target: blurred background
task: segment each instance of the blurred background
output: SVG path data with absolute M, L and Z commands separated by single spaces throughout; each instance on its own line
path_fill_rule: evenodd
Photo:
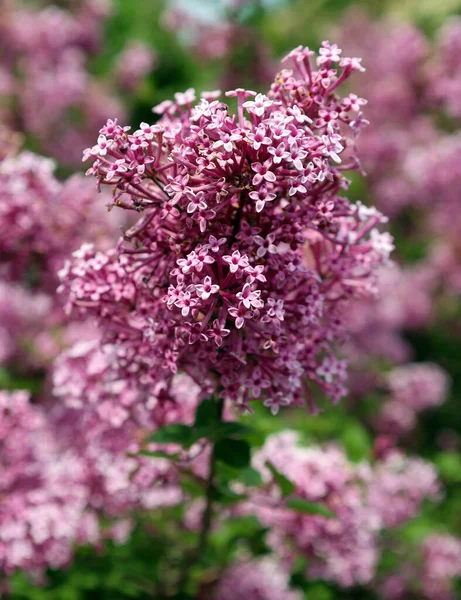
M 309 600 L 341 598 L 425 598 L 431 600 L 461 598 L 461 545 L 449 546 L 461 536 L 461 306 L 461 132 L 461 0 L 64 0 L 55 2 L 0 0 L 0 158 L 10 166 L 0 167 L 0 387 L 8 391 L 28 389 L 34 403 L 46 406 L 53 362 L 68 345 L 86 334 L 75 324 L 69 327 L 56 294 L 56 272 L 66 256 L 86 239 L 108 245 L 117 236 L 122 223 L 93 207 L 93 182 L 83 179 L 82 151 L 96 142 L 98 131 L 108 118 L 133 126 L 156 121 L 152 107 L 192 87 L 199 91 L 243 87 L 264 92 L 280 68 L 279 59 L 297 44 L 317 48 L 326 38 L 342 47 L 345 55 L 362 57 L 367 72 L 354 76 L 350 91 L 369 101 L 363 112 L 370 123 L 357 142 L 366 178 L 354 175 L 348 197 L 377 207 L 389 217 L 389 228 L 395 238 L 394 265 L 380 272 L 381 294 L 350 309 L 350 338 L 343 351 L 351 364 L 350 395 L 336 407 L 328 406 L 315 418 L 292 410 L 282 414 L 283 426 L 297 429 L 312 443 L 339 440 L 352 461 L 371 460 L 393 445 L 432 462 L 445 489 L 437 502 L 425 504 L 419 516 L 391 533 L 384 546 L 375 586 L 345 588 L 323 581 L 306 581 L 301 570 L 293 575 L 293 582 Z M 118 511 L 117 533 L 94 541 L 88 533 L 76 545 L 74 558 L 38 577 L 17 570 L 4 584 L 5 597 L 21 600 L 122 600 L 126 598 L 154 598 L 156 575 L 162 564 L 165 541 L 158 524 L 175 518 L 177 507 L 161 509 L 153 516 L 128 505 Z M 442 561 L 447 572 L 430 580 L 438 585 L 418 587 L 420 550 L 438 535 L 447 536 L 432 564 Z M 257 557 L 265 552 L 259 529 L 225 531 L 222 552 L 230 557 L 237 543 L 251 547 Z M 19 165 L 23 185 L 31 185 L 32 172 L 39 180 L 17 206 L 11 162 L 24 151 L 47 157 L 39 160 L 30 156 Z M 283 428 L 264 408 L 256 409 L 259 430 L 267 434 Z M 50 198 L 63 203 L 62 218 L 54 219 Z M 1 515 L 0 505 L 0 562 L 2 556 Z

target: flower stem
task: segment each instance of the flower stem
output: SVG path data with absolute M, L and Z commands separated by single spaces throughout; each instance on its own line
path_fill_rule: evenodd
M 212 443 L 209 472 L 206 480 L 205 499 L 205 508 L 202 517 L 198 543 L 195 549 L 191 551 L 186 560 L 179 584 L 179 591 L 183 593 L 187 591 L 191 571 L 207 548 L 208 542 L 208 538 L 211 528 L 213 517 L 213 496 L 216 472 L 216 468 L 215 445 Z M 224 402 L 222 398 L 218 398 L 218 413 L 219 421 L 221 421 L 224 407 Z

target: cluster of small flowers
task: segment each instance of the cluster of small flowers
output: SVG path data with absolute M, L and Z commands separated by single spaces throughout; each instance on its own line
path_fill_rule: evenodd
M 0 366 L 21 358 L 24 353 L 24 345 L 31 340 L 36 340 L 39 333 L 43 331 L 43 323 L 50 313 L 52 306 L 51 298 L 46 294 L 28 291 L 18 284 L 0 281 Z
M 46 566 L 61 567 L 67 564 L 71 558 L 74 543 L 97 543 L 100 535 L 98 522 L 92 512 L 86 512 L 89 491 L 84 483 L 85 478 L 84 465 L 73 451 L 60 452 L 41 409 L 32 405 L 26 392 L 0 393 L 0 466 L 2 475 L 0 483 L 0 570 L 9 573 L 19 568 L 38 575 Z
M 282 69 L 266 96 L 239 88 L 226 94 L 238 98 L 237 115 L 231 115 L 227 106 L 216 99 L 220 92 L 205 93 L 196 107 L 193 89 L 153 109 L 164 116 L 155 126 L 145 123 L 133 134 L 110 119 L 101 130 L 97 145 L 84 151 L 84 160 L 93 159 L 89 174 L 114 188 L 114 205 L 144 213 L 120 241 L 117 253 L 100 253 L 85 245 L 61 271 L 62 291 L 69 293 L 69 308 L 101 318 L 108 341 L 124 348 L 127 369 L 152 382 L 172 376 L 179 368 L 200 382 L 218 378 L 224 395 L 247 409 L 252 398 L 262 398 L 275 414 L 279 406 L 310 401 L 309 379 L 336 401 L 344 394 L 345 364 L 333 355 L 334 344 L 344 338 L 343 315 L 350 299 L 374 291 L 376 266 L 385 263 L 393 246 L 391 236 L 376 229 L 386 219 L 376 210 L 352 203 L 338 193 L 349 185 L 341 171 L 359 168 L 354 153 L 354 139 L 363 125 L 360 109 L 364 102 L 336 96 L 336 88 L 356 70 L 363 70 L 359 59 L 342 58 L 337 47 L 324 41 L 317 60 L 318 70 L 312 70 L 310 49 L 298 47 L 285 58 L 295 64 L 295 70 Z
M 404 600 L 409 597 L 416 597 L 428 600 L 455 600 L 458 596 L 453 585 L 453 580 L 461 577 L 461 541 L 449 534 L 433 533 L 420 542 L 416 550 L 414 562 L 409 562 L 407 555 L 403 560 L 400 569 L 386 578 L 380 587 L 379 596 L 386 600 Z
M 439 280 L 446 284 L 448 291 L 452 291 L 456 294 L 461 291 L 461 271 L 459 257 L 461 253 L 460 232 L 459 221 L 456 217 L 459 201 L 457 191 L 461 184 L 461 170 L 458 159 L 461 148 L 461 137 L 459 133 L 454 133 L 450 135 L 442 134 L 428 146 L 415 148 L 409 155 L 405 165 L 405 176 L 411 184 L 413 193 L 426 213 L 426 218 L 421 227 L 424 233 L 435 236 L 435 241 L 430 246 L 427 261 L 428 265 L 437 275 Z
M 412 348 L 404 338 L 403 332 L 417 330 L 429 323 L 433 313 L 432 298 L 436 283 L 432 269 L 425 263 L 401 267 L 393 264 L 378 270 L 378 286 L 379 292 L 376 296 L 360 299 L 348 308 L 347 327 L 350 334 L 350 342 L 347 349 L 347 355 L 351 362 L 357 367 L 372 360 L 383 359 L 398 364 L 409 360 L 412 356 Z
M 383 526 L 387 528 L 398 527 L 415 517 L 418 513 L 423 501 L 429 499 L 436 501 L 440 495 L 440 489 L 436 472 L 432 464 L 419 458 L 408 458 L 397 450 L 391 450 L 383 459 L 374 466 L 368 485 L 368 505 L 380 516 Z
M 457 596 L 452 587 L 452 579 L 461 577 L 461 540 L 447 534 L 433 534 L 424 540 L 422 549 L 423 555 L 423 563 L 422 586 L 425 594 L 429 600 L 454 600 Z
M 116 237 L 118 224 L 115 220 L 103 219 L 104 207 L 94 202 L 94 190 L 82 176 L 76 174 L 63 183 L 54 176 L 55 163 L 51 160 L 29 152 L 23 152 L 18 155 L 4 160 L 0 166 L 0 192 L 2 199 L 0 207 L 0 273 L 5 280 L 21 282 L 30 277 L 34 286 L 53 294 L 56 288 L 56 271 L 70 252 L 79 246 L 81 233 L 99 245 L 108 244 L 107 237 Z M 106 195 L 106 203 L 111 199 Z
M 270 437 L 254 458 L 254 467 L 261 471 L 265 487 L 254 492 L 246 510 L 258 516 L 262 523 L 271 528 L 269 538 L 276 551 L 286 558 L 290 556 L 292 548 L 308 558 L 308 577 L 334 581 L 344 587 L 367 584 L 374 578 L 381 549 L 380 533 L 386 528 L 396 527 L 417 516 L 424 498 L 435 499 L 439 490 L 435 471 L 431 464 L 417 458 L 410 460 L 395 450 L 374 465 L 365 464 L 353 465 L 338 447 L 298 447 L 298 436 L 293 432 L 281 432 Z M 308 501 L 322 504 L 334 513 L 333 517 L 301 513 L 289 509 L 279 494 L 277 483 L 267 466 L 267 461 L 296 486 L 296 495 Z
M 53 395 L 57 402 L 51 409 L 49 416 L 63 445 L 67 445 L 78 453 L 86 468 L 86 478 L 85 483 L 90 491 L 90 500 L 95 507 L 111 515 L 122 516 L 134 508 L 152 509 L 179 503 L 183 496 L 178 480 L 179 470 L 169 459 L 135 456 L 143 449 L 156 449 L 153 445 L 142 446 L 147 435 L 170 423 L 192 423 L 200 390 L 186 375 L 178 375 L 167 385 L 160 383 L 154 389 L 144 390 L 135 377 L 120 379 L 111 366 L 115 362 L 117 349 L 109 346 L 100 346 L 97 339 L 85 342 L 79 342 L 58 357 L 53 370 Z
M 50 357 L 54 354 L 53 329 L 63 323 L 65 319 L 60 300 L 56 293 L 58 281 L 56 272 L 70 252 L 79 246 L 82 234 L 100 247 L 111 245 L 118 235 L 120 221 L 103 218 L 104 207 L 94 201 L 94 188 L 82 175 L 75 175 L 61 183 L 54 175 L 54 162 L 26 151 L 3 160 L 0 166 L 0 274 L 3 280 L 0 289 L 0 309 L 2 316 L 0 328 L 1 362 L 16 358 L 28 356 L 23 365 L 31 360 L 35 345 L 40 344 L 40 351 L 35 353 L 35 359 Z
M 431 65 L 431 70 L 429 74 L 432 84 L 430 91 L 435 104 L 441 104 L 449 116 L 458 119 L 461 115 L 461 103 L 460 99 L 461 85 L 461 69 L 457 58 L 461 49 L 461 19 L 457 16 L 447 20 L 438 33 L 435 55 Z
M 127 82 L 126 73 L 127 61 L 138 70 L 132 73 L 129 81 L 130 89 L 138 84 L 142 76 L 151 69 L 152 59 L 144 50 L 141 62 L 139 51 L 120 55 L 120 65 L 115 67 L 112 85 L 103 84 L 90 75 L 86 65 L 89 58 L 99 47 L 105 21 L 111 13 L 111 0 L 84 0 L 67 9 L 51 6 L 45 8 L 25 6 L 19 2 L 4 3 L 0 9 L 0 51 L 5 59 L 0 69 L 0 94 L 7 99 L 11 97 L 10 108 L 4 116 L 13 129 L 19 121 L 25 132 L 38 138 L 43 150 L 67 164 L 78 164 L 80 151 L 89 141 L 101 122 L 110 114 L 124 115 L 124 111 L 117 97 L 117 86 L 124 88 Z M 76 128 L 74 115 L 77 110 L 81 117 Z
M 152 49 L 139 41 L 130 43 L 123 51 L 118 59 L 116 68 L 117 74 L 117 79 L 121 87 L 131 92 L 136 90 L 146 75 L 150 73 L 155 65 L 156 61 L 156 56 Z
M 249 560 L 245 562 L 236 563 L 226 570 L 220 580 L 213 598 L 217 600 L 233 600 L 238 597 L 247 600 L 301 600 L 302 593 L 289 588 L 289 574 L 272 558 L 263 558 L 258 560 Z
M 437 365 L 429 363 L 408 363 L 392 370 L 387 376 L 387 381 L 390 395 L 382 407 L 379 417 L 379 422 L 380 429 L 395 436 L 412 430 L 415 426 L 418 413 L 440 405 L 445 401 L 447 395 L 449 382 L 446 372 Z
M 373 65 L 373 71 L 358 88 L 369 100 L 367 111 L 373 124 L 360 139 L 359 152 L 369 176 L 367 181 L 373 201 L 388 214 L 396 214 L 404 209 L 416 209 L 419 214 L 418 227 L 411 232 L 412 238 L 427 239 L 430 234 L 441 242 L 430 245 L 428 266 L 432 267 L 438 278 L 459 290 L 461 276 L 459 269 L 459 223 L 456 214 L 458 199 L 456 193 L 461 181 L 461 173 L 458 160 L 460 145 L 460 134 L 447 132 L 447 125 L 451 123 L 453 132 L 458 128 L 455 120 L 460 114 L 461 71 L 457 58 L 461 44 L 461 20 L 455 17 L 443 26 L 435 43 L 431 46 L 419 29 L 409 25 L 397 25 L 384 22 L 373 22 L 360 13 L 354 12 L 342 23 L 339 35 L 344 46 L 350 51 L 357 52 Z M 444 126 L 439 125 L 443 114 Z

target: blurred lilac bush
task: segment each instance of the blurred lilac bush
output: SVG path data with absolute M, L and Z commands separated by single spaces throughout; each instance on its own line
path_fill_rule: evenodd
M 461 24 L 453 16 L 431 40 L 414 24 L 374 19 L 357 10 L 337 15 L 334 37 L 346 51 L 324 40 L 317 55 L 304 45 L 294 48 L 278 68 L 266 29 L 274 19 L 284 28 L 300 6 L 289 2 L 274 13 L 257 1 L 223 3 L 220 19 L 202 20 L 200 12 L 173 2 L 155 6 L 155 45 L 140 33 L 151 8 L 94 0 L 59 2 L 59 6 L 10 0 L 0 7 L 0 385 L 0 552 L 0 593 L 17 599 L 164 598 L 296 600 L 342 598 L 455 600 L 461 576 L 460 505 L 461 458 L 456 398 L 461 389 L 456 363 L 459 352 L 456 299 L 460 286 L 457 206 L 460 171 L 458 163 Z M 231 92 L 177 92 L 195 81 L 198 89 L 211 81 Z M 83 155 L 90 178 L 75 173 Z M 123 22 L 116 45 L 106 36 Z M 101 53 L 108 44 L 112 50 L 102 69 Z M 158 96 L 174 88 L 172 99 Z

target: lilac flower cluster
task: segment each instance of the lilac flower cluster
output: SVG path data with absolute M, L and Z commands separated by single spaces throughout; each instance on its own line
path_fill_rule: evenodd
M 347 349 L 347 354 L 350 360 L 356 367 L 377 359 L 389 361 L 393 364 L 399 364 L 409 360 L 412 356 L 412 348 L 404 337 L 403 332 L 417 330 L 429 324 L 433 316 L 432 298 L 436 285 L 433 269 L 425 263 L 401 267 L 393 264 L 378 270 L 378 295 L 361 299 L 351 304 L 348 312 L 347 325 L 350 337 Z
M 266 558 L 257 560 L 250 560 L 234 564 L 226 571 L 220 580 L 213 598 L 217 600 L 233 600 L 237 598 L 244 598 L 248 600 L 300 600 L 302 596 L 299 592 L 289 588 L 289 575 L 274 559 Z
M 0 94 L 5 100 L 4 120 L 13 129 L 19 128 L 38 139 L 42 149 L 51 155 L 59 158 L 62 163 L 73 165 L 78 164 L 81 149 L 89 142 L 100 124 L 110 114 L 121 117 L 126 113 L 119 100 L 118 87 L 136 87 L 147 72 L 151 70 L 153 58 L 141 46 L 121 54 L 111 81 L 103 82 L 90 74 L 87 64 L 89 59 L 99 48 L 104 24 L 112 10 L 111 0 L 85 0 L 77 3 L 71 2 L 68 8 L 53 6 L 42 8 L 23 4 L 19 1 L 3 3 L 0 9 L 0 51 L 4 59 L 0 68 Z M 129 66 L 135 68 L 127 81 L 127 70 Z M 78 127 L 75 123 L 75 115 L 79 116 Z
M 380 588 L 380 596 L 385 600 L 403 600 L 411 595 L 426 600 L 455 600 L 458 596 L 453 585 L 453 580 L 461 576 L 461 541 L 450 534 L 434 533 L 429 535 L 419 543 L 414 559 L 410 562 L 407 555 L 403 560 L 403 566 L 399 571 L 388 576 L 383 582 Z
M 340 38 L 347 49 L 358 53 L 373 64 L 373 71 L 358 88 L 369 100 L 367 111 L 374 125 L 360 139 L 359 152 L 368 173 L 367 184 L 374 202 L 389 215 L 411 210 L 418 214 L 417 226 L 410 234 L 415 239 L 435 237 L 428 249 L 428 262 L 438 279 L 459 291 L 459 223 L 455 216 L 458 202 L 456 191 L 460 186 L 459 149 L 459 135 L 456 131 L 460 108 L 461 71 L 456 58 L 461 47 L 461 20 L 454 17 L 440 29 L 436 41 L 431 45 L 415 26 L 370 21 L 364 14 L 353 12 L 342 22 Z M 441 115 L 446 126 L 441 126 Z
M 408 363 L 392 370 L 387 377 L 390 395 L 382 407 L 379 419 L 380 428 L 389 433 L 396 435 L 407 432 L 414 428 L 418 413 L 440 405 L 445 401 L 447 394 L 449 381 L 446 372 L 436 364 L 426 363 Z
M 384 527 L 390 528 L 397 527 L 415 517 L 418 513 L 423 501 L 427 498 L 434 501 L 439 498 L 440 490 L 438 478 L 433 465 L 419 458 L 409 458 L 397 450 L 392 450 L 375 467 L 369 483 L 368 505 L 380 515 Z
M 77 451 L 86 468 L 86 484 L 90 492 L 90 500 L 97 509 L 111 515 L 122 516 L 134 508 L 149 510 L 162 506 L 177 504 L 184 496 L 178 481 L 179 471 L 176 465 L 164 458 L 146 458 L 136 455 L 142 449 L 157 449 L 154 445 L 143 446 L 144 439 L 160 427 L 177 422 L 192 424 L 200 390 L 190 379 L 183 375 L 176 376 L 167 385 L 160 383 L 148 393 L 139 388 L 135 377 L 121 379 L 112 367 L 117 359 L 117 349 L 109 346 L 100 346 L 97 339 L 84 342 L 79 342 L 58 357 L 53 372 L 53 395 L 58 402 L 51 408 L 50 418 L 62 443 Z
M 55 164 L 53 161 L 28 152 L 23 152 L 18 155 L 4 160 L 0 166 L 0 191 L 2 198 L 0 209 L 0 274 L 7 280 L 22 282 L 27 276 L 33 280 L 39 278 L 39 282 L 34 282 L 44 291 L 54 293 L 56 286 L 56 278 L 55 271 L 61 266 L 65 256 L 79 245 L 79 233 L 83 232 L 88 238 L 103 245 L 108 236 L 117 234 L 117 223 L 107 220 L 101 225 L 100 221 L 104 212 L 103 207 L 94 204 L 94 192 L 86 180 L 79 175 L 74 175 L 62 184 L 54 175 Z M 80 230 L 76 229 L 77 222 Z
M 43 323 L 50 313 L 52 308 L 51 298 L 47 295 L 42 293 L 32 293 L 18 284 L 0 280 L 0 365 L 8 364 L 23 357 L 28 341 L 37 339 L 38 335 L 43 331 Z
M 103 218 L 104 207 L 94 202 L 94 189 L 82 175 L 74 175 L 63 183 L 54 176 L 54 162 L 27 151 L 4 159 L 0 166 L 0 192 L 2 199 L 0 206 L 0 274 L 3 280 L 0 289 L 0 311 L 2 316 L 0 330 L 1 362 L 21 358 L 22 369 L 27 363 L 44 363 L 57 353 L 60 343 L 55 335 L 65 320 L 60 299 L 56 294 L 58 279 L 56 273 L 70 252 L 79 246 L 82 234 L 102 248 L 111 244 L 118 234 L 120 221 Z
M 71 558 L 74 543 L 96 543 L 99 538 L 99 525 L 94 514 L 86 511 L 88 497 L 83 464 L 73 451 L 61 452 L 46 422 L 45 414 L 38 408 L 30 404 L 28 394 L 24 392 L 0 393 L 0 465 L 1 471 L 0 494 L 2 501 L 0 507 L 0 570 L 9 573 L 19 568 L 38 575 L 46 566 L 61 567 L 67 564 Z
M 359 103 L 337 97 L 336 88 L 356 70 L 363 70 L 359 59 L 340 58 L 340 49 L 324 41 L 317 62 L 318 70 L 312 69 L 310 49 L 298 47 L 285 60 L 294 62 L 295 70 L 282 69 L 267 96 L 238 88 L 226 94 L 237 98 L 237 115 L 231 115 L 227 106 L 216 99 L 219 93 L 205 93 L 197 106 L 192 89 L 153 109 L 164 116 L 155 126 L 145 123 L 133 134 L 110 119 L 102 129 L 96 145 L 86 150 L 83 157 L 94 161 L 88 173 L 114 189 L 113 204 L 142 213 L 140 220 L 121 238 L 117 252 L 97 252 L 85 244 L 61 272 L 62 288 L 69 296 L 69 306 L 82 314 L 97 315 L 104 325 L 105 339 L 123 349 L 122 367 L 150 386 L 181 369 L 197 381 L 211 381 L 222 388 L 223 396 L 248 409 L 250 400 L 262 398 L 275 414 L 281 405 L 311 403 L 311 383 L 315 384 L 336 401 L 345 393 L 345 364 L 334 356 L 334 345 L 343 338 L 343 315 L 350 299 L 373 291 L 375 267 L 386 262 L 392 247 L 392 238 L 376 228 L 386 219 L 376 210 L 352 203 L 338 193 L 349 185 L 342 170 L 359 168 L 354 152 L 354 139 L 363 123 Z
M 375 577 L 377 564 L 382 550 L 381 534 L 384 529 L 397 527 L 418 515 L 423 499 L 436 499 L 439 492 L 436 472 L 432 465 L 418 458 L 405 458 L 399 451 L 393 451 L 382 460 L 373 465 L 363 463 L 355 465 L 349 461 L 342 450 L 335 446 L 319 447 L 303 447 L 298 445 L 298 436 L 294 432 L 286 431 L 269 437 L 260 451 L 255 454 L 253 465 L 261 472 L 265 486 L 252 494 L 248 510 L 270 528 L 269 540 L 277 554 L 289 560 L 292 556 L 292 548 L 308 558 L 308 577 L 334 581 L 343 587 L 368 584 Z M 277 482 L 267 467 L 268 462 L 295 485 L 296 495 L 308 501 L 321 504 L 332 511 L 332 516 L 305 514 L 290 509 L 280 495 Z

